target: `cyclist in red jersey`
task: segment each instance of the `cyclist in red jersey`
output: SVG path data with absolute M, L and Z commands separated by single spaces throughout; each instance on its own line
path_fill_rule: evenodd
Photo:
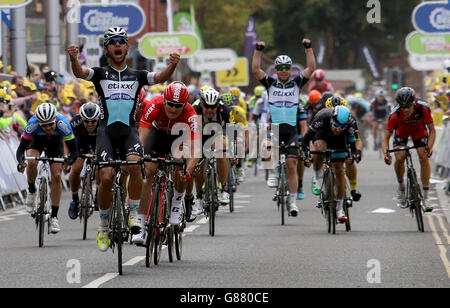
M 176 81 L 168 85 L 164 92 L 164 95 L 157 96 L 150 101 L 145 101 L 145 107 L 140 120 L 139 135 L 140 140 L 143 145 L 145 153 L 155 158 L 164 157 L 168 154 L 173 154 L 174 158 L 180 157 L 173 152 L 179 149 L 178 145 L 185 145 L 190 143 L 190 150 L 189 155 L 185 155 L 187 159 L 187 169 L 186 174 L 183 178 L 178 169 L 175 175 L 175 186 L 169 223 L 173 225 L 178 225 L 182 220 L 183 214 L 182 200 L 186 187 L 186 183 L 190 181 L 190 177 L 201 155 L 194 150 L 201 150 L 200 135 L 200 123 L 196 112 L 192 106 L 188 102 L 189 94 L 185 85 L 182 82 Z M 154 176 L 156 175 L 158 164 L 154 163 L 145 163 L 147 180 L 143 187 L 138 216 L 144 222 L 151 197 L 151 193 Z M 138 244 L 143 244 L 145 236 L 145 228 L 142 228 L 140 234 L 133 236 L 133 243 Z
M 313 81 L 309 84 L 308 88 L 308 92 L 315 90 L 319 91 L 322 94 L 326 92 L 330 92 L 334 93 L 336 91 L 335 90 L 332 84 L 326 81 L 325 80 L 325 74 L 323 70 L 322 69 L 318 69 L 313 73 L 312 77 Z
M 433 209 L 429 202 L 428 197 L 429 188 L 431 173 L 429 158 L 432 154 L 432 150 L 436 137 L 436 133 L 430 109 L 425 101 L 416 96 L 415 92 L 412 88 L 404 87 L 399 90 L 396 95 L 396 100 L 398 104 L 394 109 L 390 115 L 382 143 L 382 148 L 385 158 L 386 164 L 390 165 L 392 162 L 391 158 L 387 151 L 389 147 L 389 141 L 392 135 L 395 134 L 393 144 L 394 148 L 400 148 L 407 145 L 410 136 L 411 136 L 415 146 L 425 145 L 417 150 L 421 167 L 421 177 L 423 188 L 424 204 L 426 212 L 431 212 Z M 406 203 L 405 196 L 405 188 L 404 179 L 406 154 L 403 152 L 395 152 L 395 162 L 394 166 L 399 186 L 397 199 L 400 206 L 404 207 Z

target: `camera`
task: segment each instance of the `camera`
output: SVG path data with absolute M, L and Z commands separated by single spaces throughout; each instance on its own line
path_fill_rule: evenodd
M 48 82 L 53 82 L 58 78 L 58 74 L 57 73 L 53 71 L 48 71 L 50 72 L 45 73 L 44 77 L 47 83 Z

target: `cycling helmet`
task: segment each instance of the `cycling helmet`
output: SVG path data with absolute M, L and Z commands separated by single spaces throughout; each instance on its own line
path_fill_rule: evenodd
M 275 65 L 276 66 L 285 64 L 288 65 L 292 65 L 292 60 L 289 56 L 285 55 L 281 55 L 277 57 L 274 63 Z
M 170 101 L 178 103 L 187 103 L 189 99 L 189 93 L 187 88 L 183 82 L 179 81 L 174 81 L 168 85 L 164 91 L 164 98 Z
M 222 102 L 227 105 L 231 105 L 233 102 L 233 97 L 231 93 L 224 93 L 221 98 Z
M 103 40 L 104 46 L 108 46 L 107 45 L 110 39 L 114 37 L 118 37 L 123 38 L 128 42 L 128 37 L 127 33 L 124 28 L 118 27 L 111 27 L 104 33 Z
M 328 108 L 334 108 L 338 106 L 344 106 L 348 108 L 349 108 L 349 106 L 346 100 L 346 99 L 343 98 L 339 96 L 332 96 L 326 100 L 325 107 Z
M 333 93 L 329 92 L 324 92 L 322 95 L 321 99 L 324 104 L 325 104 L 325 103 L 328 99 L 329 98 L 333 96 Z
M 240 89 L 236 87 L 234 87 L 230 89 L 230 93 L 235 97 L 240 97 L 241 93 Z
M 380 89 L 376 91 L 376 96 L 379 97 L 385 97 L 386 94 L 384 90 L 382 89 Z
M 56 107 L 53 104 L 49 103 L 44 103 L 40 105 L 39 105 L 36 110 L 36 117 L 39 123 L 40 122 L 48 122 L 56 117 L 57 113 Z
M 205 90 L 201 96 L 201 101 L 207 105 L 211 106 L 215 106 L 218 103 L 220 95 L 219 92 L 212 88 L 211 89 Z
M 325 74 L 323 70 L 322 69 L 318 69 L 313 73 L 312 78 L 316 80 L 321 80 L 325 79 Z
M 351 115 L 350 111 L 347 107 L 343 106 L 338 106 L 336 107 L 335 107 L 332 114 L 332 118 L 334 122 L 340 124 L 340 125 L 344 125 L 349 124 L 350 119 L 350 115 Z
M 200 92 L 200 96 L 205 90 L 212 89 L 212 87 L 207 85 L 202 87 L 201 87 L 199 91 Z
M 408 87 L 403 87 L 397 91 L 395 99 L 398 104 L 401 105 L 406 105 L 413 102 L 415 100 L 416 94 L 414 90 L 412 88 Z
M 91 121 L 98 120 L 101 114 L 101 110 L 99 106 L 97 104 L 89 102 L 82 105 L 80 109 L 80 113 L 79 113 L 83 121 Z
M 310 104 L 315 104 L 319 101 L 321 97 L 321 93 L 320 92 L 316 90 L 312 90 L 309 94 L 308 96 L 308 100 Z
M 261 97 L 264 91 L 265 91 L 265 87 L 263 86 L 258 86 L 254 88 L 254 95 L 257 97 Z

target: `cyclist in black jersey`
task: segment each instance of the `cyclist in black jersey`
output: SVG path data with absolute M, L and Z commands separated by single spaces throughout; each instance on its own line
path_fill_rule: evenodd
M 126 57 L 130 48 L 126 31 L 119 27 L 112 27 L 106 31 L 103 38 L 105 55 L 108 59 L 109 67 L 83 68 L 78 61 L 78 46 L 69 46 L 67 50 L 70 58 L 74 75 L 78 78 L 85 79 L 93 82 L 101 102 L 102 114 L 97 133 L 97 158 L 99 162 L 111 160 L 118 149 L 121 159 L 136 161 L 141 159 L 143 155 L 143 149 L 139 139 L 138 132 L 135 126 L 135 115 L 138 109 L 138 99 L 141 88 L 146 85 L 151 85 L 167 81 L 174 72 L 180 60 L 180 55 L 175 53 L 170 55 L 168 67 L 159 73 L 135 70 L 128 67 L 126 63 Z M 101 251 L 105 251 L 109 248 L 108 225 L 110 204 L 112 200 L 113 172 L 111 166 L 100 169 L 100 183 L 98 196 L 100 211 L 100 226 L 97 241 L 98 246 Z M 128 190 L 130 201 L 130 218 L 129 223 L 132 234 L 138 234 L 142 228 L 143 221 L 136 216 L 141 196 L 143 182 L 139 165 L 124 168 L 130 175 Z
M 93 103 L 86 103 L 80 107 L 80 113 L 73 118 L 70 123 L 74 134 L 79 154 L 89 154 L 94 151 L 95 151 L 97 131 L 101 111 L 99 106 Z M 85 159 L 79 156 L 76 161 L 72 166 L 72 169 L 69 178 L 69 182 L 72 193 L 72 201 L 69 208 L 69 217 L 74 220 L 78 217 L 79 209 L 79 197 L 78 193 L 81 181 L 81 174 Z

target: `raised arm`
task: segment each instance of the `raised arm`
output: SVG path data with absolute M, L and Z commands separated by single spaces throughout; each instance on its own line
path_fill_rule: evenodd
M 265 43 L 261 41 L 256 44 L 256 48 L 253 55 L 252 62 L 252 71 L 253 75 L 257 78 L 258 81 L 263 79 L 265 75 L 265 73 L 261 68 L 261 62 L 262 52 L 265 47 Z
M 303 39 L 302 43 L 305 48 L 306 56 L 306 63 L 307 67 L 305 68 L 303 72 L 303 76 L 309 80 L 316 69 L 316 67 L 315 56 L 312 48 L 311 41 L 308 39 Z
M 78 60 L 78 56 L 79 50 L 78 46 L 69 46 L 67 49 L 68 54 L 69 54 L 72 67 L 73 74 L 78 78 L 85 79 L 89 76 L 89 69 L 87 68 L 82 68 L 82 67 Z
M 175 70 L 180 60 L 180 55 L 176 53 L 172 54 L 171 53 L 169 60 L 169 64 L 164 70 L 160 72 L 155 74 L 154 81 L 157 85 L 159 83 L 163 83 L 166 81 L 171 77 Z

